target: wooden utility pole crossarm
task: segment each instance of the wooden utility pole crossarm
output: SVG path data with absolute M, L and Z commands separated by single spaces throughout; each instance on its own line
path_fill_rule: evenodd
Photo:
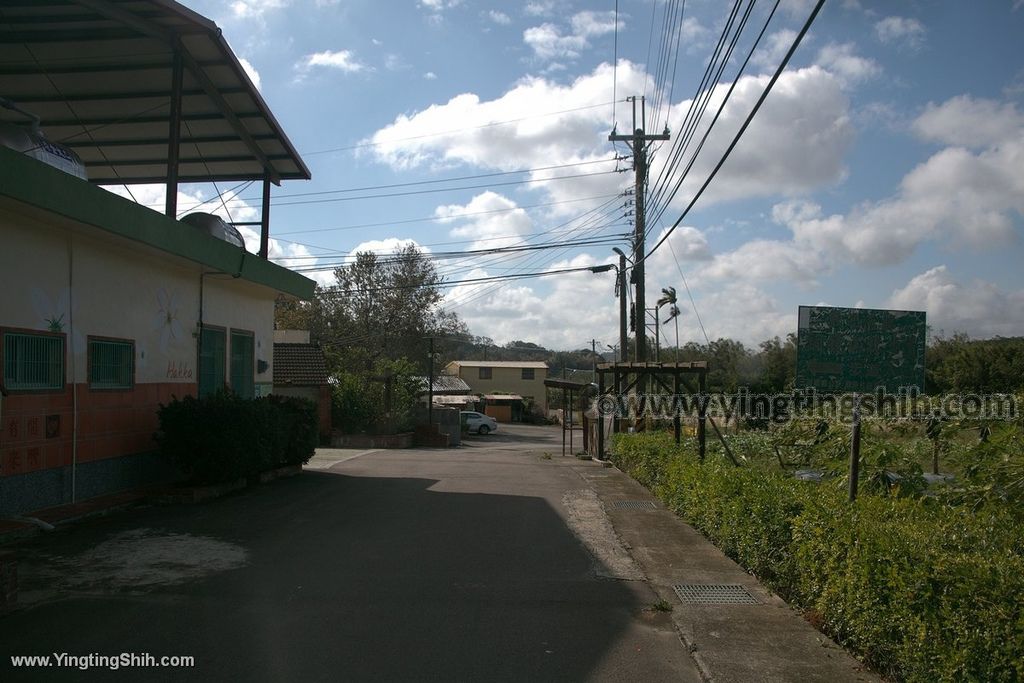
M 633 103 L 634 132 L 630 135 L 610 134 L 608 140 L 614 142 L 624 142 L 629 146 L 633 154 L 635 178 L 635 234 L 633 248 L 633 255 L 635 287 L 635 306 L 639 316 L 645 315 L 646 306 L 645 297 L 645 235 L 646 231 L 645 214 L 645 196 L 648 168 L 647 156 L 649 143 L 655 141 L 665 141 L 670 139 L 668 132 L 657 135 L 649 135 L 644 132 L 645 106 L 644 98 L 640 96 L 641 108 L 640 126 L 637 126 L 636 107 L 637 96 L 626 98 Z M 641 318 L 636 326 L 636 359 L 640 362 L 647 360 L 646 339 L 646 327 Z
M 646 259 L 645 239 L 646 233 L 645 208 L 645 200 L 648 170 L 648 146 L 652 141 L 669 140 L 668 130 L 659 135 L 647 135 L 644 130 L 645 122 L 645 99 L 640 96 L 641 114 L 638 127 L 636 107 L 637 97 L 633 96 L 626 99 L 633 104 L 633 125 L 634 131 L 632 135 L 620 135 L 613 132 L 608 139 L 612 142 L 625 142 L 633 153 L 635 180 L 635 234 L 633 246 L 633 278 L 635 285 L 635 295 L 634 304 L 637 318 L 635 326 L 635 357 L 638 362 L 647 361 L 646 328 L 645 263 Z M 642 374 L 638 377 L 639 382 L 637 389 L 642 395 L 646 390 L 646 376 Z

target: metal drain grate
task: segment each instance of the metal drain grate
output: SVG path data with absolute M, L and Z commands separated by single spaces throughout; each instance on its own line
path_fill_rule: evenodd
M 752 596 L 741 584 L 677 584 L 672 587 L 682 603 L 687 604 L 719 605 L 738 604 L 760 604 L 758 600 Z
M 617 509 L 632 510 L 656 510 L 657 508 L 653 502 L 648 501 L 625 500 L 627 501 L 615 501 L 612 506 Z

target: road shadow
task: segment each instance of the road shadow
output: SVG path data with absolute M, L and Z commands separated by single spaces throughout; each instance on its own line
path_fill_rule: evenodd
M 204 505 L 139 509 L 16 546 L 27 571 L 39 572 L 56 563 L 70 568 L 98 544 L 143 529 L 156 534 L 208 538 L 245 551 L 246 563 L 177 584 L 142 586 L 93 582 L 86 593 L 62 588 L 58 599 L 0 617 L 0 679 L 53 680 L 57 670 L 12 671 L 8 655 L 63 653 L 190 655 L 197 657 L 195 669 L 132 669 L 131 680 L 221 679 L 226 680 L 586 680 L 609 654 L 644 607 L 642 585 L 594 578 L 593 560 L 546 501 L 535 497 L 429 491 L 434 479 L 357 477 L 308 471 L 301 476 Z M 39 589 L 40 576 L 24 576 L 25 583 Z M 68 680 L 82 677 L 78 669 L 63 669 Z

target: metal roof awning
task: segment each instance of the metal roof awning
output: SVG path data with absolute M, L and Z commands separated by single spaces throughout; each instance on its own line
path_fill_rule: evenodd
M 440 405 L 463 405 L 475 402 L 475 397 L 470 395 L 435 395 L 433 398 L 433 403 Z
M 216 24 L 172 0 L 1 0 L 0 5 L 0 96 L 39 116 L 46 138 L 72 148 L 82 158 L 91 181 L 98 184 L 203 182 L 207 181 L 309 179 L 311 174 L 228 45 Z M 22 115 L 0 108 L 0 121 L 26 123 Z

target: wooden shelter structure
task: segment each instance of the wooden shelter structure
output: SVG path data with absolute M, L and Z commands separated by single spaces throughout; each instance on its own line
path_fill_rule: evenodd
M 602 363 L 597 365 L 598 390 L 596 399 L 600 402 L 607 396 L 613 396 L 617 407 L 625 405 L 628 395 L 638 387 L 658 387 L 673 396 L 680 396 L 685 393 L 692 397 L 706 394 L 707 361 L 686 361 L 669 363 L 653 362 L 626 362 Z M 700 460 L 704 459 L 706 452 L 706 441 L 707 405 L 705 401 L 697 401 L 698 412 L 697 421 L 697 435 Z M 602 460 L 605 452 L 605 417 L 598 412 L 597 455 Z M 676 444 L 681 442 L 681 419 L 678 409 L 673 414 L 673 425 Z M 649 403 L 649 396 L 636 396 L 635 404 L 641 415 Z M 621 429 L 621 420 L 613 419 L 612 424 L 613 432 Z M 691 385 L 686 379 L 695 378 L 696 386 Z

